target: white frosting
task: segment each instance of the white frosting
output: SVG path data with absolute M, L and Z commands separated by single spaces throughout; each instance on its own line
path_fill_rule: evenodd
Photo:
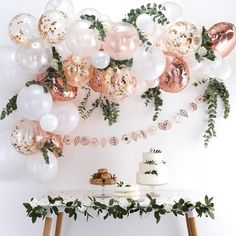
M 126 186 L 122 187 L 117 187 L 115 191 L 115 197 L 124 198 L 130 198 L 134 200 L 135 200 L 139 199 L 141 194 L 140 191 L 139 186 L 133 185 L 135 186 L 125 187 Z
M 139 187 L 140 186 L 138 186 L 134 185 L 136 186 L 124 187 L 126 186 L 122 187 L 124 186 L 120 187 L 117 187 L 115 191 L 115 192 L 122 193 L 126 193 L 138 191 L 140 190 Z
M 143 162 L 147 161 L 151 161 L 151 160 L 155 161 L 158 165 L 158 163 L 163 161 L 163 153 L 154 153 L 147 152 L 143 153 Z
M 138 172 L 137 171 L 136 179 L 138 184 L 145 185 L 160 185 L 167 184 L 168 182 L 168 176 L 166 172 L 166 174 L 162 173 L 164 174 L 159 174 L 158 176 L 150 174 L 145 174 Z

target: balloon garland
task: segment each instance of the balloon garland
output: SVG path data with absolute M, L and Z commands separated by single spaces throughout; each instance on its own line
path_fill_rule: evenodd
M 146 106 L 153 105 L 154 109 L 152 120 L 157 120 L 163 104 L 162 91 L 173 93 L 181 92 L 191 83 L 196 86 L 207 84 L 206 90 L 202 98 L 208 105 L 208 126 L 204 135 L 204 143 L 206 147 L 211 139 L 216 135 L 215 122 L 217 115 L 218 98 L 222 100 L 225 111 L 224 118 L 228 117 L 230 111 L 229 92 L 222 81 L 230 77 L 231 69 L 222 59 L 234 49 L 236 42 L 236 28 L 232 23 L 222 22 L 216 23 L 207 30 L 204 26 L 200 28 L 191 22 L 180 20 L 183 15 L 183 10 L 179 5 L 173 2 L 166 2 L 162 4 L 148 4 L 131 10 L 121 22 L 112 22 L 109 17 L 102 15 L 94 9 L 85 9 L 74 15 L 74 7 L 71 0 L 49 1 L 44 12 L 38 20 L 30 14 L 22 13 L 17 15 L 10 21 L 8 30 L 10 39 L 17 45 L 17 49 L 8 46 L 0 48 L 0 56 L 1 64 L 0 69 L 2 86 L 0 90 L 3 97 L 9 99 L 0 116 L 3 123 L 11 120 L 10 114 L 17 111 L 19 120 L 12 129 L 9 141 L 14 149 L 21 154 L 29 156 L 27 167 L 30 174 L 34 179 L 36 173 L 31 173 L 35 165 L 45 169 L 50 172 L 48 179 L 43 178 L 44 172 L 37 173 L 43 182 L 54 177 L 57 169 L 57 157 L 63 156 L 63 141 L 67 144 L 66 138 L 78 125 L 80 118 L 88 119 L 95 109 L 100 109 L 109 126 L 119 121 L 119 103 L 139 93 Z M 100 145 L 105 147 L 107 142 L 104 137 L 100 143 L 96 138 L 78 137 L 73 142 L 94 147 Z M 172 122 L 166 121 L 141 133 L 142 137 L 155 134 L 157 128 L 164 130 L 168 129 L 172 126 Z M 113 137 L 109 138 L 109 143 L 116 146 L 121 139 L 126 143 L 130 142 L 130 136 L 125 134 L 121 138 Z M 188 114 L 186 109 L 182 109 L 176 117 L 176 123 Z M 192 80 L 192 72 L 197 72 L 200 77 L 200 81 Z M 78 108 L 74 102 L 78 103 L 77 94 L 81 94 L 83 89 L 85 96 L 79 101 Z M 191 102 L 188 109 L 196 110 L 198 104 Z M 137 141 L 139 134 L 133 131 L 133 140 Z M 92 94 L 97 94 L 98 98 L 92 100 Z

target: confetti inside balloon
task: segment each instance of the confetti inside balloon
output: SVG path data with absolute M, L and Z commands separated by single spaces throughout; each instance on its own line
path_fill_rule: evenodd
M 201 44 L 201 34 L 198 30 L 196 26 L 191 23 L 187 22 L 179 21 L 181 22 L 177 22 L 168 28 L 165 38 L 165 47 L 166 51 L 173 53 L 175 53 L 180 56 L 186 56 L 194 54 Z
M 159 84 L 160 88 L 167 92 L 174 93 L 179 92 L 184 89 L 187 85 L 190 77 L 189 70 L 187 63 L 180 57 L 176 56 L 175 54 L 167 53 L 166 56 L 166 67 L 164 72 L 159 78 Z
M 89 82 L 89 85 L 93 91 L 98 92 L 102 92 L 102 82 L 105 71 L 103 70 L 97 70 L 99 69 L 95 70 L 94 76 L 92 78 Z
M 65 75 L 69 84 L 73 86 L 80 87 L 85 85 L 90 81 L 94 74 L 95 69 L 92 65 L 91 67 L 91 62 L 89 58 L 82 58 L 72 55 L 63 62 L 64 70 Z
M 105 40 L 104 47 L 104 51 L 105 51 L 109 54 L 112 59 L 119 60 L 124 60 L 132 58 L 133 54 L 138 47 L 140 46 L 140 42 L 137 30 L 130 24 L 122 22 L 113 25 L 109 31 L 107 33 Z
M 19 44 L 23 43 L 27 41 L 37 37 L 37 24 L 36 20 L 32 15 L 23 13 L 15 16 L 11 21 L 8 27 L 8 32 L 11 39 L 14 43 Z
M 118 68 L 112 69 L 114 68 L 108 68 L 105 73 L 102 82 L 102 87 L 104 96 L 108 99 L 114 102 L 118 103 L 129 97 L 133 95 L 136 91 L 137 80 L 133 73 L 127 68 Z
M 15 126 L 12 130 L 10 139 L 11 141 L 12 146 L 19 152 L 25 155 L 31 155 L 40 151 L 40 150 L 44 145 L 46 141 L 46 134 L 47 133 L 42 130 L 37 122 L 28 120 L 20 120 Z
M 65 39 L 69 23 L 67 15 L 60 11 L 54 10 L 50 10 L 46 12 L 40 17 L 38 24 L 38 27 L 40 35 L 43 39 L 49 42 L 54 44 L 62 42 Z
M 221 56 L 224 57 L 228 55 L 234 48 L 236 44 L 236 28 L 233 24 L 225 22 L 221 22 L 212 26 L 208 31 L 210 37 L 212 41 L 212 49 L 217 51 L 220 52 Z

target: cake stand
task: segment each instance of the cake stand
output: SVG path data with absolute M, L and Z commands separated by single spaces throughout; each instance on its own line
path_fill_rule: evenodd
M 107 195 L 105 192 L 105 186 L 107 185 L 104 184 L 99 186 L 103 187 L 102 188 L 101 194 L 93 195 L 95 198 L 104 198 L 102 199 L 107 198 L 111 198 L 112 196 L 111 195 Z
M 151 184 L 153 185 L 149 184 L 143 184 L 136 182 L 140 185 L 147 186 L 149 186 L 149 190 L 148 194 L 152 197 L 159 197 L 161 196 L 157 193 L 156 192 L 156 187 L 159 186 L 165 185 L 168 183 L 160 184 Z

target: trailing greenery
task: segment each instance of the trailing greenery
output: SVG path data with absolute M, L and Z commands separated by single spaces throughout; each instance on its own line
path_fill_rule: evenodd
M 206 54 L 202 56 L 197 52 L 195 55 L 196 60 L 199 62 L 200 62 L 205 58 L 209 59 L 210 60 L 214 61 L 216 56 L 215 55 L 213 50 L 212 49 L 212 42 L 205 27 L 203 27 L 202 30 L 202 40 L 201 47 L 204 47 L 206 50 Z
M 152 171 L 147 171 L 143 174 L 149 174 L 158 176 L 158 172 L 155 170 L 150 170 Z
M 208 85 L 204 95 L 204 101 L 207 102 L 208 106 L 208 126 L 203 137 L 204 137 L 204 143 L 205 147 L 207 147 L 211 138 L 216 137 L 215 123 L 215 120 L 217 116 L 218 99 L 221 99 L 223 103 L 224 107 L 224 119 L 228 118 L 230 112 L 229 93 L 226 87 L 223 82 L 218 81 L 216 78 L 209 78 L 209 80 L 204 80 L 198 82 L 193 85 L 197 86 L 200 84 L 206 83 L 208 81 Z
M 91 203 L 85 206 L 82 202 L 77 199 L 73 201 L 65 202 L 63 198 L 59 196 L 54 198 L 48 196 L 48 200 L 49 204 L 46 206 L 41 206 L 37 204 L 37 200 L 31 199 L 31 203 L 23 203 L 23 206 L 26 208 L 27 216 L 30 217 L 33 223 L 39 218 L 44 219 L 48 213 L 54 214 L 58 215 L 59 209 L 58 207 L 64 207 L 64 211 L 70 218 L 73 217 L 76 221 L 78 213 L 82 214 L 87 217 L 87 221 L 90 217 L 94 218 L 90 212 L 91 208 L 96 211 L 97 215 L 103 214 L 103 220 L 107 219 L 108 217 L 112 217 L 115 219 L 122 219 L 126 216 L 127 217 L 131 214 L 137 213 L 141 216 L 145 214 L 152 213 L 157 223 L 161 220 L 161 216 L 166 214 L 173 213 L 175 216 L 182 215 L 194 210 L 198 213 L 198 217 L 202 217 L 204 215 L 213 219 L 214 219 L 214 206 L 213 199 L 206 196 L 203 203 L 199 201 L 195 203 L 189 201 L 185 201 L 182 197 L 179 201 L 174 202 L 174 204 L 169 206 L 165 204 L 158 204 L 156 199 L 151 197 L 148 193 L 146 196 L 149 200 L 149 204 L 142 206 L 140 202 L 136 202 L 131 199 L 127 199 L 127 204 L 124 205 L 119 203 L 120 202 L 114 199 L 110 199 L 108 205 L 103 202 L 99 202 L 96 198 L 92 197 L 87 197 L 90 199 Z
M 17 102 L 16 104 L 18 95 L 19 94 L 15 95 L 11 98 L 8 101 L 5 107 L 4 109 L 3 107 L 3 109 L 0 116 L 0 120 L 3 120 L 12 113 L 16 110 L 17 110 Z
M 26 82 L 25 86 L 28 87 L 32 85 L 39 85 L 43 87 L 44 93 L 48 93 L 48 90 L 46 86 L 45 88 L 45 86 L 41 84 L 41 82 L 34 80 Z
M 50 163 L 49 160 L 48 152 L 50 152 L 48 151 L 52 152 L 56 154 L 56 156 L 61 157 L 63 157 L 63 153 L 61 149 L 60 149 L 56 146 L 52 143 L 54 142 L 46 142 L 42 149 L 41 150 L 42 153 L 45 161 L 48 165 Z
M 97 19 L 95 15 L 90 15 L 86 14 L 79 17 L 82 19 L 87 20 L 92 23 L 91 24 L 89 28 L 92 29 L 97 29 L 99 33 L 99 39 L 103 41 L 104 41 L 104 40 L 106 36 L 106 32 L 104 27 L 101 21 Z
M 160 87 L 156 86 L 158 87 L 152 88 L 150 88 L 140 97 L 145 100 L 145 105 L 147 106 L 152 103 L 153 103 L 154 107 L 154 110 L 153 121 L 156 121 L 158 117 L 159 113 L 161 110 L 162 104 L 163 106 L 163 101 L 161 97 L 160 98 L 161 92 Z
M 166 9 L 163 5 L 154 3 L 155 4 L 152 4 L 150 3 L 145 6 L 146 5 L 143 5 L 139 8 L 133 9 L 127 14 L 126 18 L 123 19 L 123 22 L 129 23 L 133 25 L 137 29 L 136 21 L 139 15 L 143 14 L 147 14 L 151 16 L 155 22 L 156 21 L 159 24 L 163 25 L 165 24 L 169 24 L 168 20 L 163 12 L 163 11 L 167 10 Z M 137 28 L 138 31 L 139 37 L 143 45 L 147 46 L 147 47 L 152 45 L 152 44 L 148 39 L 145 34 L 138 29 Z
M 143 163 L 145 164 L 152 165 L 157 165 L 156 161 L 152 160 L 147 160 Z

